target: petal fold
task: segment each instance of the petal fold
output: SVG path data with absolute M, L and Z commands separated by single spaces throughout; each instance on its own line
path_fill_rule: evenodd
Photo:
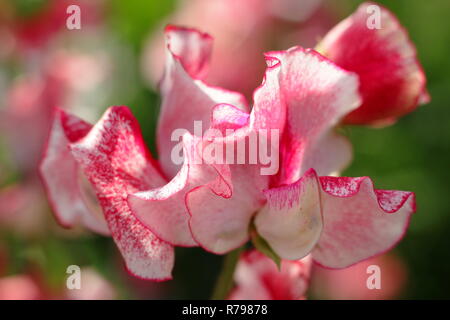
M 311 167 L 315 169 L 319 175 L 327 175 L 344 167 L 351 157 L 351 148 L 346 147 L 339 150 L 337 156 L 332 153 L 337 151 L 333 144 L 337 137 L 332 131 L 342 117 L 359 106 L 361 101 L 358 91 L 358 79 L 356 74 L 343 70 L 330 61 L 313 50 L 295 47 L 286 51 L 270 52 L 266 54 L 266 58 L 279 60 L 280 76 L 280 90 L 282 90 L 282 98 L 285 104 L 286 122 L 281 143 L 281 155 L 282 165 L 278 185 L 290 184 L 296 181 Z M 318 151 L 334 161 L 326 163 L 308 161 L 308 159 L 318 159 L 314 153 Z
M 192 233 L 197 242 L 207 251 L 218 254 L 224 254 L 243 245 L 249 238 L 249 228 L 251 220 L 256 211 L 264 205 L 264 200 L 261 187 L 267 186 L 267 179 L 259 175 L 259 168 L 255 166 L 237 165 L 232 165 L 230 169 L 231 175 L 231 181 L 233 181 L 233 192 L 231 197 L 227 197 L 219 196 L 210 189 L 205 186 L 198 187 L 187 194 L 186 199 L 186 203 L 191 216 L 190 225 Z
M 229 196 L 220 197 L 205 186 L 198 187 L 189 192 L 186 198 L 186 203 L 191 216 L 190 225 L 193 236 L 200 245 L 206 250 L 218 254 L 223 254 L 241 246 L 249 240 L 249 229 L 251 221 L 256 212 L 265 204 L 265 198 L 263 192 L 268 186 L 270 176 L 262 175 L 262 163 L 257 159 L 249 160 L 258 150 L 252 149 L 261 137 L 253 127 L 250 119 L 252 116 L 245 113 L 230 105 L 217 105 L 213 113 L 212 129 L 217 129 L 218 135 L 208 135 L 204 140 L 203 151 L 212 146 L 223 151 L 222 156 L 215 159 L 229 169 L 230 176 L 229 180 L 232 192 Z M 230 134 L 222 136 L 224 129 L 234 129 Z
M 161 187 L 140 192 L 133 194 L 128 197 L 128 202 L 136 217 L 146 226 L 154 232 L 157 236 L 173 245 L 182 246 L 196 246 L 197 242 L 193 238 L 189 226 L 189 214 L 186 208 L 185 201 L 186 194 L 191 190 L 200 186 L 207 186 L 213 192 L 218 195 L 224 196 L 232 194 L 229 185 L 229 174 L 226 166 L 215 166 L 206 164 L 196 163 L 197 157 L 201 157 L 197 153 L 198 144 L 200 139 L 186 133 L 183 138 L 183 149 L 184 163 L 177 175 L 167 184 Z
M 50 133 L 40 166 L 40 174 L 46 190 L 47 194 L 57 220 L 61 225 L 68 228 L 80 223 L 95 232 L 107 235 L 110 233 L 102 213 L 97 214 L 94 207 L 90 206 L 89 198 L 83 191 L 84 187 L 82 183 L 83 174 L 78 164 L 69 150 L 69 144 L 82 138 L 88 133 L 92 126 L 80 119 L 72 115 L 65 112 L 61 109 L 56 109 Z

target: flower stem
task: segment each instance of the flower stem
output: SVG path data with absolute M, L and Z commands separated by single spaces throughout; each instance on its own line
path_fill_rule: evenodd
M 223 300 L 227 298 L 229 293 L 233 286 L 233 277 L 236 266 L 239 259 L 240 255 L 244 248 L 242 247 L 232 251 L 226 255 L 224 261 L 221 272 L 217 280 L 211 299 L 214 300 Z

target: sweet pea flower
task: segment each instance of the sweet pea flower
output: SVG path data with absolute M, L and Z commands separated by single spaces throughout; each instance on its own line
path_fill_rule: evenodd
M 245 93 L 252 91 L 263 72 L 263 66 L 258 58 L 261 53 L 277 46 L 285 48 L 299 43 L 304 46 L 315 46 L 310 42 L 324 37 L 317 45 L 318 51 L 344 69 L 356 73 L 359 78 L 359 91 L 363 100 L 361 106 L 350 113 L 342 120 L 346 124 L 384 126 L 394 123 L 398 118 L 414 110 L 418 105 L 429 102 L 430 98 L 426 89 L 426 78 L 417 56 L 416 50 L 406 31 L 394 14 L 380 5 L 370 2 L 361 4 L 355 12 L 326 33 L 334 21 L 330 10 L 318 1 L 301 1 L 283 0 L 259 1 L 197 0 L 185 5 L 181 5 L 170 21 L 208 31 L 218 39 L 217 49 L 214 53 L 210 71 L 207 76 L 198 75 L 210 83 Z M 161 73 L 163 42 L 159 33 L 151 38 L 143 56 L 143 70 L 153 84 L 158 80 Z M 379 28 L 369 28 L 370 21 L 379 17 Z M 302 23 L 285 22 L 295 17 Z M 281 16 L 276 13 L 285 12 Z M 241 14 L 246 16 L 240 19 Z
M 143 141 L 138 123 L 127 107 L 111 107 L 94 126 L 61 110 L 57 110 L 40 171 L 57 218 L 68 228 L 80 221 L 94 231 L 111 234 L 123 256 L 128 270 L 136 276 L 159 281 L 170 279 L 174 260 L 174 246 L 198 246 L 217 254 L 224 254 L 248 242 L 252 230 L 264 239 L 276 255 L 285 260 L 298 260 L 308 256 L 321 265 L 333 268 L 343 268 L 388 250 L 402 238 L 415 207 L 414 193 L 375 189 L 369 177 L 354 178 L 326 176 L 342 169 L 351 160 L 351 148 L 348 141 L 334 131 L 335 125 L 361 104 L 358 76 L 339 67 L 313 50 L 295 47 L 288 50 L 266 53 L 267 68 L 262 84 L 255 90 L 251 110 L 243 95 L 208 85 L 199 79 L 208 72 L 212 41 L 211 36 L 192 29 L 167 26 L 166 31 L 166 61 L 164 75 L 160 83 L 162 103 L 157 132 L 159 162 L 154 160 Z M 212 146 L 231 146 L 256 135 L 272 131 L 280 133 L 279 147 L 271 150 L 279 153 L 279 170 L 271 175 L 261 174 L 267 163 L 237 163 L 197 161 Z M 171 136 L 176 129 L 185 129 L 182 139 L 184 161 L 181 165 L 173 163 L 171 155 L 176 145 Z M 88 191 L 80 176 L 89 181 L 104 215 L 104 219 L 92 210 L 87 199 Z M 203 137 L 192 134 L 195 121 L 202 121 L 204 129 L 210 128 Z M 247 151 L 237 148 L 233 150 L 235 158 Z M 276 145 L 275 140 L 270 138 L 270 146 Z
M 75 4 L 80 7 L 83 17 L 83 27 L 95 25 L 100 20 L 103 0 L 81 0 L 76 2 L 65 0 L 49 0 L 37 5 L 25 14 L 19 4 L 14 1 L 6 0 L 1 4 L 2 10 L 0 14 L 0 38 L 2 42 L 7 39 L 6 44 L 11 46 L 10 53 L 18 54 L 29 53 L 36 50 L 41 50 L 60 34 L 68 30 L 66 26 L 66 22 L 69 16 L 67 10 L 71 5 Z
M 312 262 L 310 255 L 300 260 L 292 260 L 294 261 L 285 260 L 281 262 L 280 271 L 272 260 L 258 251 L 252 250 L 244 253 L 240 258 L 234 276 L 236 286 L 232 291 L 229 298 L 231 300 L 294 300 L 305 299 L 305 295 L 308 288 Z
M 396 119 L 414 110 L 418 105 L 429 102 L 430 98 L 426 89 L 426 77 L 418 60 L 416 50 L 407 33 L 394 14 L 377 4 L 369 2 L 361 4 L 354 13 L 331 30 L 318 45 L 318 50 L 338 65 L 347 70 L 357 73 L 360 80 L 360 92 L 363 99 L 363 104 L 345 117 L 344 122 L 350 124 L 386 125 L 394 123 Z M 368 28 L 368 19 L 375 19 L 379 9 L 379 27 Z

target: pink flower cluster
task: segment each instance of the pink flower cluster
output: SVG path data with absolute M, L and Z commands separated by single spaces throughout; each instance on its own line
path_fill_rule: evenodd
M 350 142 L 334 130 L 342 122 L 372 124 L 391 122 L 427 99 L 424 74 L 416 58 L 415 50 L 396 18 L 385 9 L 381 9 L 382 29 L 367 29 L 367 4 L 362 4 L 357 11 L 332 30 L 319 45 L 321 53 L 297 46 L 285 51 L 267 52 L 265 56 L 267 66 L 262 84 L 254 91 L 251 106 L 242 94 L 209 85 L 202 80 L 208 72 L 213 40 L 209 35 L 190 28 L 168 26 L 165 30 L 166 43 L 164 75 L 160 82 L 162 102 L 157 131 L 158 160 L 154 159 L 144 143 L 139 124 L 126 106 L 111 107 L 94 126 L 62 110 L 56 112 L 40 171 L 57 218 L 66 227 L 81 223 L 94 231 L 111 235 L 123 256 L 128 270 L 138 277 L 160 281 L 171 279 L 175 246 L 199 246 L 212 253 L 224 254 L 242 246 L 250 239 L 250 230 L 254 230 L 283 261 L 280 279 L 307 278 L 310 260 L 330 268 L 344 268 L 389 250 L 403 237 L 416 205 L 412 192 L 375 189 L 369 177 L 352 178 L 334 176 L 349 164 L 352 156 Z M 273 176 L 260 175 L 261 164 L 199 164 L 192 160 L 198 150 L 215 143 L 235 144 L 261 129 L 280 131 L 279 171 Z M 261 265 L 259 252 L 245 254 L 236 275 L 238 286 L 231 296 L 244 297 L 247 285 L 268 284 L 261 297 L 279 296 L 297 298 L 304 297 L 303 287 L 281 288 L 288 282 L 267 284 L 258 278 L 277 271 Z M 189 131 L 183 136 L 184 164 L 176 167 L 170 156 L 174 143 L 170 139 L 172 132 L 180 127 Z M 191 134 L 194 121 L 202 121 L 204 127 L 220 130 L 234 129 L 233 134 L 218 138 L 201 139 Z M 91 192 L 95 192 L 102 214 L 95 209 L 90 198 Z M 244 275 L 254 269 L 252 277 Z

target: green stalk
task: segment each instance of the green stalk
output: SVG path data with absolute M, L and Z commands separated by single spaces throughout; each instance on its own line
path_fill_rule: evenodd
M 234 272 L 241 253 L 245 249 L 242 247 L 232 251 L 226 255 L 224 261 L 221 272 L 217 280 L 211 299 L 214 300 L 223 300 L 227 298 L 234 284 L 233 279 Z

